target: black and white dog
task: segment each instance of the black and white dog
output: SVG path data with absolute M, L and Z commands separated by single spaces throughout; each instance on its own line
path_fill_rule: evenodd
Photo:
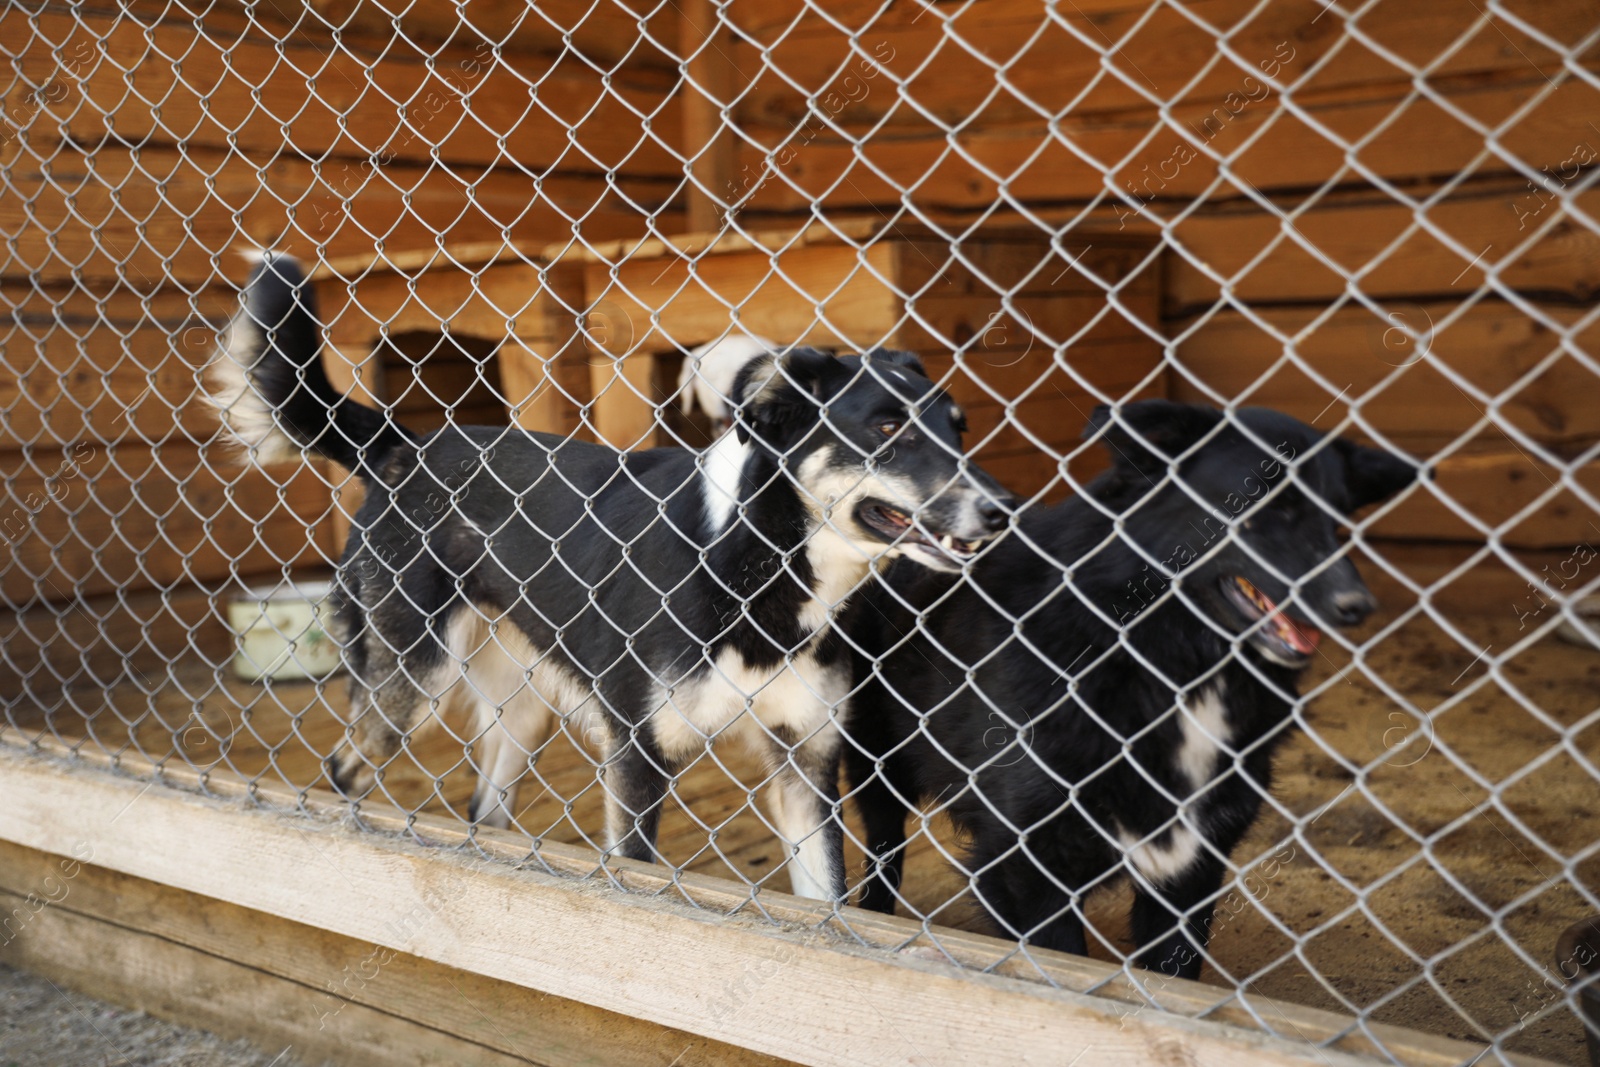
M 1291 731 L 1299 676 L 1316 652 L 1322 627 L 1359 624 L 1376 604 L 1336 536 L 1341 517 L 1390 496 L 1419 476 L 1415 465 L 1381 451 L 1330 438 L 1279 412 L 1245 408 L 1231 424 L 1215 409 L 1151 400 L 1095 413 L 1087 433 L 1101 435 L 1115 462 L 1080 498 L 1026 514 L 959 582 L 894 566 L 878 589 L 857 599 L 847 623 L 863 685 L 854 702 L 845 760 L 866 827 L 870 869 L 861 904 L 891 912 L 903 871 L 906 814 L 927 800 L 948 813 L 969 842 L 965 862 L 981 904 L 1007 933 L 1040 946 L 1086 953 L 1081 897 L 1124 870 L 1133 876 L 1132 935 L 1144 967 L 1196 977 L 1227 858 L 1253 821 L 1270 786 L 1272 753 Z
M 584 732 L 603 741 L 609 851 L 651 860 L 668 777 L 717 739 L 734 735 L 757 746 L 770 762 L 774 824 L 791 851 L 791 881 L 801 895 L 837 899 L 845 892 L 836 772 L 851 666 L 831 620 L 879 557 L 900 555 L 930 569 L 957 570 L 1008 524 L 1010 497 L 962 458 L 960 409 L 930 383 L 914 355 L 883 350 L 842 360 L 805 348 L 750 361 L 733 384 L 737 427 L 704 455 L 673 447 L 631 453 L 518 429 L 453 427 L 422 438 L 335 390 L 320 363 L 320 328 L 306 281 L 295 261 L 274 255 L 257 266 L 213 372 L 215 399 L 231 432 L 259 458 L 315 452 L 357 472 L 369 488 L 342 561 L 333 605 L 351 672 L 350 727 L 329 768 L 337 788 L 363 795 L 413 732 L 437 719 L 440 700 L 463 693 L 477 705 L 486 748 L 471 817 L 506 826 L 518 782 L 553 729 L 577 717 Z

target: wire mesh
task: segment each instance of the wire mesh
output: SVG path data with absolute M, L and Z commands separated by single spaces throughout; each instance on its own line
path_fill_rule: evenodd
M 534 859 L 553 843 L 626 853 L 766 891 L 800 891 L 846 904 L 876 890 L 934 950 L 952 926 L 1001 933 L 1024 964 L 1068 927 L 1153 997 L 1171 977 L 1136 941 L 1203 926 L 1193 965 L 1268 1031 L 1283 1031 L 1262 996 L 1338 1009 L 1382 1049 L 1384 1021 L 1482 1042 L 1499 1063 L 1520 1052 L 1573 1059 L 1584 1034 L 1556 935 L 1596 910 L 1592 821 L 1600 605 L 1595 334 L 1596 19 L 1584 3 L 875 2 L 407 6 L 125 2 L 4 7 L 3 361 L 6 735 L 316 790 L 519 835 Z M 204 370 L 236 315 L 250 251 L 304 262 L 332 382 L 447 458 L 378 474 L 232 444 L 259 381 L 214 411 Z M 1236 557 L 1296 594 L 1298 622 L 1276 632 L 1306 671 L 1279 675 L 1260 652 L 1280 614 L 1216 607 L 1196 581 Z M 555 498 L 501 466 L 530 429 L 592 457 L 653 446 L 685 449 L 677 466 L 615 461 L 604 479 L 565 473 Z M 1358 516 L 1323 477 L 1339 436 L 1429 472 Z M 752 388 L 737 372 L 801 344 L 846 354 L 905 349 L 964 413 L 966 442 L 954 445 L 937 400 L 895 386 L 893 356 L 822 366 L 791 355 Z M 788 387 L 811 428 L 757 484 L 747 459 L 774 431 L 762 405 Z M 1313 589 L 1345 565 L 1346 545 L 1384 606 L 1342 627 Z M 1172 677 L 1160 643 L 1174 612 L 1206 626 L 1224 650 L 1194 676 Z M 861 811 L 864 801 L 908 808 L 905 878 L 891 884 Z M 857 505 L 877 500 L 896 512 L 899 586 L 881 584 Z M 1275 468 L 1223 515 L 1211 473 L 1224 446 Z M 1245 736 L 1222 679 L 1287 695 L 1271 731 Z M 1228 848 L 1210 847 L 1207 799 L 1238 786 L 1250 809 Z M 1159 548 L 1141 529 L 1188 506 L 1222 520 Z M 894 657 L 914 654 L 970 683 L 948 703 Z M 884 768 L 899 758 L 956 787 L 912 796 Z M 943 628 L 925 595 L 931 560 L 960 574 L 933 594 L 967 614 Z M 1104 766 L 1077 770 L 1053 745 L 1073 736 L 1107 747 Z M 800 542 L 771 533 L 771 487 L 799 509 Z M 1132 500 L 1085 488 L 1107 468 L 1146 479 Z M 1060 796 L 1020 823 L 1000 795 L 1046 788 Z M 467 599 L 486 566 L 516 587 L 494 604 Z M 614 636 L 577 648 L 565 636 L 588 609 Z M 1153 398 L 1222 412 L 1194 434 L 1191 408 L 1149 421 Z M 1132 560 L 1131 576 L 1099 600 L 1095 566 Z M 561 491 L 588 502 L 555 530 L 531 508 L 566 506 Z M 523 567 L 541 537 L 582 560 Z M 982 501 L 1004 505 L 1002 537 L 971 527 Z M 1217 878 L 1178 901 L 1175 874 L 1199 865 Z M 804 626 L 773 632 L 759 606 L 777 600 Z M 1074 658 L 1050 643 L 1056 631 L 1100 634 Z M 1056 848 L 1113 855 L 1084 877 Z M 1255 406 L 1294 415 L 1298 431 L 1252 421 Z M 1020 685 L 1061 683 L 1062 697 L 1013 699 Z M 480 538 L 469 568 L 451 546 L 464 527 Z M 406 584 L 424 570 L 440 582 L 435 603 Z M 568 583 L 539 602 L 527 592 L 553 573 Z M 844 401 L 871 392 L 893 418 Z M 944 537 L 985 542 L 975 561 Z

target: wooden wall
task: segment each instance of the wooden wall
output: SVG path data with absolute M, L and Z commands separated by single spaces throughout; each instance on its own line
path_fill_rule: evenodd
M 0 37 L 12 71 L 0 126 L 0 236 L 0 474 L 7 480 L 0 519 L 13 550 L 0 578 L 0 636 L 10 653 L 4 681 L 58 702 L 61 682 L 91 684 L 128 666 L 146 674 L 179 654 L 224 659 L 230 645 L 211 595 L 328 563 L 340 540 L 325 472 L 242 472 L 213 442 L 217 422 L 198 400 L 197 376 L 248 265 L 236 252 L 271 246 L 316 258 L 401 254 L 447 242 L 510 240 L 538 245 L 572 238 L 577 218 L 587 239 L 633 234 L 670 196 L 681 168 L 663 145 L 677 135 L 676 70 L 638 50 L 608 79 L 562 50 L 561 31 L 511 31 L 503 49 L 458 26 L 454 4 L 445 22 L 406 26 L 415 37 L 400 36 L 375 5 L 310 8 L 288 2 L 213 5 L 200 19 L 167 5 L 134 0 L 125 4 L 10 7 L 0 13 Z M 428 360 L 419 386 L 463 395 L 476 422 L 495 415 L 468 360 Z M 599 15 L 577 37 L 595 55 L 617 49 L 629 36 Z M 565 131 L 583 121 L 581 151 Z M 551 18 L 578 18 L 549 6 Z
M 1170 393 L 1183 399 L 1266 403 L 1425 455 L 1444 449 L 1435 486 L 1382 523 L 1383 534 L 1419 543 L 1483 541 L 1547 550 L 1600 536 L 1593 510 L 1575 490 L 1598 488 L 1591 470 L 1561 480 L 1558 463 L 1600 440 L 1592 325 L 1561 352 L 1561 326 L 1586 314 L 1600 285 L 1600 238 L 1527 185 L 1534 170 L 1576 182 L 1600 153 L 1600 91 L 1564 70 L 1561 48 L 1593 29 L 1589 0 L 1511 3 L 1538 36 L 1465 0 L 1391 0 L 1362 13 L 1358 37 L 1320 0 L 1197 0 L 1180 11 L 1143 0 L 1088 0 L 1047 10 L 1034 0 L 981 0 L 961 6 L 872 0 L 740 0 L 716 8 L 630 10 L 617 3 L 418 0 L 398 14 L 367 0 L 226 0 L 197 19 L 150 0 L 5 9 L 0 29 L 15 75 L 5 89 L 0 268 L 0 466 L 18 533 L 0 585 L 16 647 L 54 646 L 70 668 L 87 633 L 94 661 L 117 667 L 131 646 L 223 653 L 227 644 L 206 592 L 319 562 L 338 547 L 326 486 L 226 468 L 210 445 L 212 422 L 195 402 L 195 374 L 246 266 L 233 252 L 266 245 L 339 260 L 509 239 L 522 247 L 678 232 L 718 207 L 682 190 L 686 138 L 747 227 L 914 216 L 950 223 L 996 221 L 1160 237 L 1166 251 L 1144 267 L 1160 285 Z M 430 362 L 426 377 L 484 418 L 495 409 L 474 359 Z M 1025 434 L 999 472 L 1023 485 L 1040 475 Z M 718 58 L 700 55 L 689 88 L 680 63 L 710 36 Z M 1087 348 L 1067 355 L 1094 365 L 1117 356 Z M 1026 296 L 1049 308 L 1054 282 Z M 1078 427 L 1049 426 L 1065 444 Z
M 1560 327 L 1588 312 L 1600 283 L 1600 236 L 1530 189 L 1525 173 L 1543 170 L 1569 184 L 1600 157 L 1600 89 L 1562 73 L 1563 52 L 1467 0 L 1407 0 L 1365 9 L 1353 40 L 1342 17 L 1316 0 L 1207 0 L 1154 10 L 1143 0 L 1093 0 L 1045 13 L 1033 0 L 991 0 L 955 8 L 829 2 L 829 20 L 790 4 L 735 0 L 729 18 L 741 31 L 738 124 L 759 143 L 742 145 L 734 190 L 750 219 L 807 211 L 819 195 L 827 212 L 893 211 L 908 197 L 923 211 L 958 220 L 996 211 L 1164 236 L 1164 321 L 1175 398 L 1272 404 L 1328 429 L 1355 415 L 1351 433 L 1439 459 L 1436 486 L 1460 508 L 1423 493 L 1377 527 L 1387 536 L 1421 542 L 1502 540 L 1529 549 L 1568 545 L 1600 535 L 1594 510 L 1561 481 L 1557 461 L 1600 441 L 1600 378 L 1576 352 L 1562 356 Z M 1538 32 L 1570 45 L 1593 30 L 1593 5 L 1582 0 L 1511 5 Z M 1429 355 L 1419 358 L 1402 325 L 1424 334 Z M 1581 351 L 1595 351 L 1592 325 L 1573 337 Z M 1430 65 L 1424 94 L 1405 65 Z M 1600 478 L 1582 469 L 1573 480 L 1592 494 Z M 1592 49 L 1575 60 L 1593 71 L 1600 61 Z M 1592 214 L 1600 193 L 1576 198 Z M 1305 78 L 1287 99 L 1280 85 Z

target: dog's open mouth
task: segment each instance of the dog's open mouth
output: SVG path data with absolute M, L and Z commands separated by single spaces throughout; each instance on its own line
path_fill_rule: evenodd
M 962 540 L 947 534 L 937 539 L 931 538 L 918 529 L 911 516 L 902 510 L 881 502 L 869 501 L 858 507 L 856 515 L 859 522 L 888 542 L 898 542 L 901 548 L 917 550 L 960 563 L 972 559 L 987 541 L 981 540 Z
M 1251 634 L 1251 640 L 1257 642 L 1263 651 L 1281 660 L 1299 663 L 1314 655 L 1322 636 L 1318 629 L 1292 619 L 1273 601 L 1242 576 L 1232 576 L 1221 579 L 1224 594 L 1250 623 L 1267 620 Z

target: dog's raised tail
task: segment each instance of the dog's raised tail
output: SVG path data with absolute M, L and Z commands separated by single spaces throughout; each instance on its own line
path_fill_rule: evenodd
M 322 342 L 313 289 L 298 261 L 284 254 L 266 253 L 259 258 L 242 295 L 242 306 L 219 340 L 219 351 L 207 370 L 210 397 L 228 434 L 258 462 L 272 462 L 307 453 L 323 456 L 365 476 L 384 454 L 397 446 L 411 444 L 416 438 L 379 411 L 361 404 L 338 391 L 328 377 L 321 358 Z

